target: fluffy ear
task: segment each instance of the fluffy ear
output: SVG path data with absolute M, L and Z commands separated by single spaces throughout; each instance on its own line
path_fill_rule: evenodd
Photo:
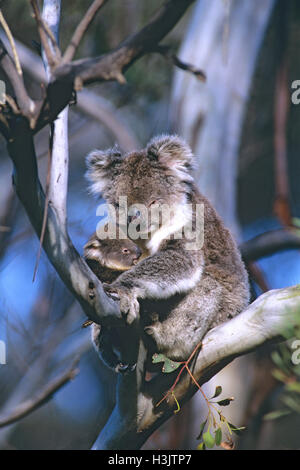
M 152 139 L 146 148 L 149 159 L 159 162 L 164 167 L 171 170 L 180 180 L 191 181 L 192 179 L 191 172 L 194 161 L 194 157 L 190 148 L 186 142 L 176 135 L 162 135 Z
M 98 150 L 94 150 L 88 154 L 86 158 L 86 162 L 87 168 L 86 177 L 90 183 L 90 191 L 95 194 L 103 193 L 108 185 L 111 185 L 112 180 L 119 174 L 119 169 L 122 162 L 122 156 L 118 148 L 114 147 L 114 148 L 103 151 Z

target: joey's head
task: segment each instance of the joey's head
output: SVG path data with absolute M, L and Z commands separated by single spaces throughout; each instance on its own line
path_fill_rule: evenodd
M 100 239 L 95 233 L 89 240 L 84 247 L 84 256 L 86 260 L 95 262 L 104 267 L 116 271 L 125 271 L 132 268 L 139 261 L 142 252 L 138 246 L 129 239 Z
M 127 212 L 125 220 L 128 230 L 128 236 L 135 240 L 139 245 L 148 247 L 150 252 L 155 252 L 166 235 L 174 233 L 185 224 L 188 212 L 189 196 L 193 183 L 191 172 L 194 158 L 188 145 L 177 136 L 162 135 L 151 140 L 145 149 L 123 155 L 115 148 L 103 152 L 97 150 L 90 153 L 87 158 L 87 176 L 91 184 L 92 193 L 102 194 L 107 203 L 111 204 L 116 210 L 117 219 L 121 221 L 125 203 Z M 134 233 L 140 232 L 141 237 L 134 237 L 130 232 L 130 224 L 135 227 Z

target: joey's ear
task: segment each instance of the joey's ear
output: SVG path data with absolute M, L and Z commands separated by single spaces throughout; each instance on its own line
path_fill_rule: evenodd
M 194 161 L 194 157 L 188 144 L 176 135 L 162 135 L 152 139 L 146 148 L 148 157 L 151 160 L 156 161 L 166 168 L 172 170 L 177 177 L 182 180 L 192 180 L 191 172 Z
M 115 147 L 104 151 L 94 150 L 88 154 L 86 158 L 86 162 L 87 168 L 86 177 L 90 183 L 90 191 L 95 194 L 97 194 L 105 192 L 106 187 L 111 184 L 114 178 L 119 174 L 120 170 L 120 166 L 122 162 L 122 156 L 119 149 Z

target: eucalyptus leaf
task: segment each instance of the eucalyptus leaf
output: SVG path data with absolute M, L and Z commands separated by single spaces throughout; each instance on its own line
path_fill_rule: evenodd
M 197 440 L 201 439 L 205 426 L 207 422 L 207 418 L 205 421 L 201 423 L 200 427 L 200 431 L 198 436 L 197 439 Z
M 176 362 L 169 360 L 171 359 L 166 358 L 166 359 L 163 366 L 162 371 L 164 373 L 170 373 L 176 370 L 181 364 L 181 362 Z
M 291 414 L 291 412 L 290 410 L 282 409 L 280 410 L 276 410 L 266 414 L 263 418 L 265 420 L 274 420 L 290 414 Z
M 233 432 L 237 435 L 239 436 L 243 433 L 241 432 L 247 428 L 244 427 L 238 427 L 233 424 L 228 422 L 229 425 L 232 432 Z
M 215 443 L 218 447 L 221 443 L 222 439 L 222 430 L 220 426 L 216 431 L 215 434 Z
M 217 386 L 215 390 L 215 392 L 213 396 L 210 398 L 213 399 L 219 396 L 222 392 L 222 388 L 221 386 Z
M 211 435 L 209 431 L 208 431 L 203 434 L 203 439 L 204 443 L 207 448 L 213 448 L 215 444 L 215 438 Z
M 159 354 L 155 353 L 154 355 L 153 353 L 152 359 L 152 363 L 154 363 L 165 362 L 165 361 L 167 358 L 163 354 Z
M 229 398 L 224 399 L 217 402 L 220 406 L 228 406 L 234 399 L 233 397 L 229 397 Z

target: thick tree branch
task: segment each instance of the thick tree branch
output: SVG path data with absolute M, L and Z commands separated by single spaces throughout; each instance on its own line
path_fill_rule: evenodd
M 271 255 L 283 250 L 300 249 L 300 238 L 296 231 L 291 229 L 279 229 L 277 230 L 269 231 L 257 236 L 250 240 L 244 242 L 239 246 L 243 259 L 246 263 L 257 260 L 263 257 Z
M 262 295 L 243 312 L 231 320 L 209 331 L 203 340 L 202 348 L 192 369 L 193 374 L 198 383 L 202 385 L 206 382 L 236 357 L 246 354 L 261 346 L 270 342 L 283 340 L 293 325 L 299 324 L 300 306 L 300 285 L 293 287 L 270 291 Z M 156 406 L 170 388 L 176 377 L 176 372 L 169 374 L 160 374 L 147 383 L 143 383 L 137 391 L 135 377 L 128 378 L 124 377 L 119 377 L 118 401 L 109 421 L 103 429 L 94 445 L 94 449 L 135 449 L 140 448 L 151 434 L 164 422 L 171 417 L 177 406 L 172 396 L 167 400 Z M 181 406 L 188 401 L 197 390 L 189 375 L 184 374 L 173 391 Z M 135 418 L 130 417 L 130 412 L 124 409 L 121 415 L 120 410 L 120 403 L 128 396 L 132 401 L 132 395 L 136 395 L 137 411 Z
M 75 249 L 68 236 L 61 228 L 59 220 L 56 214 L 56 209 L 50 205 L 49 209 L 43 246 L 49 259 L 64 282 L 80 303 L 84 311 L 89 318 L 97 323 L 114 323 L 123 324 L 119 310 L 115 302 L 108 298 L 104 292 L 101 283 L 88 267 Z M 36 158 L 32 134 L 27 120 L 21 116 L 14 120 L 10 141 L 8 143 L 8 152 L 14 163 L 14 182 L 18 196 L 24 207 L 38 236 L 40 236 L 41 232 L 45 200 L 45 196 L 38 178 Z

